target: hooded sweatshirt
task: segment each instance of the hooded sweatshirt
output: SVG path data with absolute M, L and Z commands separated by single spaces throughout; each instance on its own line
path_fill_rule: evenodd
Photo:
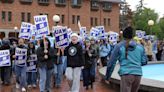
M 118 72 L 120 76 L 129 74 L 133 75 L 137 75 L 142 76 L 142 67 L 140 66 L 147 64 L 147 57 L 143 46 L 138 44 L 134 41 L 130 41 L 128 49 L 128 53 L 126 58 L 126 50 L 125 45 L 126 47 L 126 41 L 123 41 L 121 42 L 115 46 L 114 50 L 113 51 L 109 61 L 107 65 L 107 68 L 106 79 L 109 79 L 110 78 L 116 64 L 117 60 L 119 60 L 120 67 L 119 72 Z

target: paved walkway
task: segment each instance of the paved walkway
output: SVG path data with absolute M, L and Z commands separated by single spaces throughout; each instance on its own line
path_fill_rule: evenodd
M 95 81 L 93 89 L 85 90 L 84 86 L 83 88 L 83 84 L 81 81 L 81 87 L 80 92 L 117 92 L 115 91 L 114 91 L 109 87 L 110 86 L 101 81 L 101 79 L 98 75 L 98 78 L 96 78 L 96 83 Z M 22 91 L 18 91 L 20 90 L 15 88 L 15 83 L 14 83 L 10 86 L 8 86 L 0 85 L 0 92 L 20 92 Z M 58 89 L 54 88 L 52 88 L 52 92 L 68 92 L 69 91 L 69 87 L 67 82 L 65 78 L 64 80 L 63 78 L 62 87 Z M 26 92 L 39 92 L 39 88 L 38 87 L 35 89 L 28 89 L 28 91 Z

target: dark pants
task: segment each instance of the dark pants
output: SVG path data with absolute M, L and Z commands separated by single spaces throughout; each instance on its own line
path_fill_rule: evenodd
M 93 73 L 90 72 L 92 72 L 91 69 L 92 68 L 86 68 L 82 70 L 83 74 L 83 85 L 86 86 L 92 85 L 95 80 L 95 75 L 94 77 Z
M 121 75 L 121 80 L 120 87 L 121 85 L 120 92 L 138 92 L 139 86 L 140 86 L 141 76 L 131 75 L 123 75 L 122 77 Z
M 101 62 L 103 67 L 106 66 L 107 66 L 107 57 L 101 57 Z
M 12 72 L 11 67 L 1 67 L 1 79 L 4 84 L 9 84 L 10 83 L 11 75 L 11 70 Z
M 148 61 L 152 61 L 152 55 L 147 55 L 148 59 Z

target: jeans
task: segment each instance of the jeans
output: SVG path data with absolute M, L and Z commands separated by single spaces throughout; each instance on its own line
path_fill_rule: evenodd
M 91 68 L 90 72 L 91 70 L 91 76 L 92 74 L 95 78 L 96 76 L 97 64 L 97 59 L 95 59 L 93 64 L 92 64 Z
M 65 72 L 67 67 L 67 56 L 63 56 L 62 58 L 63 64 L 63 72 Z
M 26 87 L 27 83 L 26 82 L 26 72 L 27 66 L 19 66 L 15 65 L 15 67 L 16 79 L 17 83 L 19 83 L 21 88 L 24 87 Z
M 27 72 L 27 84 L 30 85 L 36 85 L 37 83 L 37 72 Z
M 39 84 L 40 92 L 44 92 L 45 91 L 43 90 L 50 91 L 51 87 L 51 77 L 53 73 L 53 69 L 47 69 L 46 65 L 39 68 L 39 73 L 40 77 Z
M 91 68 L 87 68 L 83 69 L 83 85 L 86 86 L 92 85 L 95 80 L 95 79 L 94 75 L 91 74 L 93 74 L 91 70 Z
M 60 86 L 61 84 L 63 72 L 63 64 L 57 64 L 59 65 L 55 64 L 54 65 L 54 70 L 55 80 L 55 84 L 56 86 Z
M 80 90 L 80 77 L 81 71 L 81 67 L 77 67 L 73 68 L 72 67 L 68 67 L 66 70 L 66 74 L 65 72 L 67 78 L 71 83 L 70 87 L 71 86 L 70 92 L 79 92 Z

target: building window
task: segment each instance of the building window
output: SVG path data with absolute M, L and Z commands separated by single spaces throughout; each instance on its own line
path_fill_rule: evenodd
M 6 12 L 4 11 L 2 11 L 2 20 L 3 22 L 6 21 Z
M 75 24 L 75 15 L 72 15 L 72 24 Z
M 104 18 L 104 26 L 106 26 L 106 18 Z
M 104 2 L 103 5 L 103 10 L 107 11 L 111 11 L 112 9 L 112 3 L 108 2 Z
M 38 0 L 38 3 L 41 5 L 49 5 L 49 0 Z
M 90 23 L 91 21 L 91 26 L 93 26 L 93 17 L 91 17 Z
M 65 4 L 64 5 L 66 4 L 66 0 L 55 0 L 55 3 L 58 4 L 63 4 L 61 5 Z
M 98 10 L 99 9 L 99 5 L 98 0 L 91 0 L 91 10 Z
M 24 22 L 25 20 L 25 13 L 23 11 L 21 14 L 21 21 Z
M 82 0 L 71 0 L 72 6 L 81 6 L 82 2 Z
M 0 0 L 2 3 L 13 3 L 15 1 L 13 0 Z
M 95 26 L 99 25 L 98 24 L 97 20 L 99 19 L 95 18 Z
M 108 18 L 108 26 L 110 26 L 110 18 Z
M 12 20 L 12 12 L 9 11 L 8 14 L 8 21 L 11 22 Z
M 77 24 L 79 20 L 80 22 L 80 16 L 78 14 L 77 19 Z
M 31 13 L 27 13 L 27 22 L 31 22 Z
M 61 17 L 62 20 L 61 21 L 63 25 L 64 23 L 65 16 L 63 14 Z

